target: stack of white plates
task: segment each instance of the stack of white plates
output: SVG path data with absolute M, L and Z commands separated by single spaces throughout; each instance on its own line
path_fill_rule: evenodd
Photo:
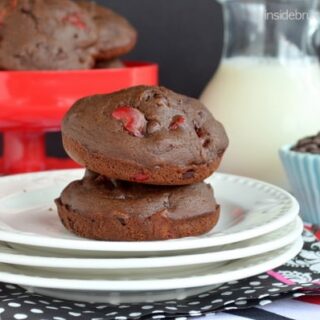
M 207 181 L 213 185 L 216 198 L 222 208 L 220 221 L 214 229 L 205 235 L 174 240 L 146 242 L 118 242 L 96 241 L 79 238 L 66 231 L 59 220 L 53 200 L 58 197 L 62 189 L 71 181 L 82 177 L 83 170 L 65 170 L 3 177 L 0 181 L 0 281 L 11 282 L 48 295 L 76 300 L 118 303 L 179 298 L 205 291 L 222 283 L 255 275 L 279 266 L 294 257 L 301 249 L 303 245 L 301 235 L 303 225 L 298 215 L 299 207 L 297 201 L 288 193 L 274 186 L 251 179 L 223 174 L 216 174 Z

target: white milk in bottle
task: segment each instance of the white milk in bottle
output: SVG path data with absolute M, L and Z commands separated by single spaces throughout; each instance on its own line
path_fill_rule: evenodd
M 221 171 L 252 177 L 270 182 L 286 187 L 286 178 L 278 154 L 278 150 L 282 145 L 295 142 L 300 138 L 317 133 L 320 129 L 320 73 L 319 62 L 315 59 L 304 59 L 281 61 L 282 59 L 246 57 L 224 58 L 216 74 L 205 90 L 201 98 L 202 102 L 209 108 L 214 116 L 225 125 L 230 141 L 230 146 L 226 153 L 221 166 Z

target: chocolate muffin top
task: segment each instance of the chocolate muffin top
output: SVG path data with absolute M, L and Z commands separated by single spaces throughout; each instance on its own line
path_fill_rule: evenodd
M 142 218 L 147 218 L 156 213 L 164 212 L 169 219 L 183 219 L 214 212 L 217 208 L 217 204 L 215 200 L 211 186 L 204 183 L 200 183 L 182 187 L 158 186 L 145 185 L 120 181 L 110 180 L 102 176 L 87 170 L 86 175 L 83 180 L 75 181 L 68 185 L 62 193 L 59 201 L 63 204 L 67 204 L 69 209 L 81 214 L 104 214 L 104 212 L 110 214 L 114 213 L 125 220 L 130 215 L 137 215 Z
M 99 5 L 92 1 L 79 1 L 78 4 L 90 14 L 97 27 L 98 33 L 98 40 L 96 45 L 97 51 L 97 58 L 105 60 L 114 58 L 127 53 L 133 49 L 137 40 L 137 33 L 134 27 L 127 20 L 110 9 Z
M 76 141 L 93 153 L 117 160 L 123 160 L 149 167 L 164 166 L 169 164 L 176 165 L 194 165 L 205 164 L 220 159 L 228 145 L 228 139 L 223 127 L 198 100 L 178 94 L 163 87 L 138 86 L 110 94 L 87 97 L 76 102 L 66 115 L 62 124 L 62 134 Z
M 320 132 L 316 135 L 307 137 L 299 140 L 291 149 L 292 150 L 297 152 L 306 153 L 316 154 L 320 154 Z
M 86 69 L 91 68 L 94 64 L 94 56 L 96 53 L 95 44 L 97 40 L 97 29 L 89 14 L 86 12 L 75 3 L 69 0 L 8 0 L 2 2 L 0 9 L 0 68 L 10 70 L 29 70 L 33 69 L 42 70 L 77 69 Z

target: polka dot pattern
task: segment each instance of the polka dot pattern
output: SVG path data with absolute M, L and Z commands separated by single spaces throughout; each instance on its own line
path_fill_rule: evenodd
M 28 317 L 26 314 L 18 313 L 13 316 L 15 318 L 13 319 L 21 320 L 29 318 Z
M 64 320 L 80 319 L 85 320 L 120 320 L 157 319 L 187 320 L 220 311 L 247 308 L 258 305 L 263 307 L 277 299 L 297 297 L 311 293 L 313 289 L 318 289 L 318 285 L 314 285 L 312 281 L 320 277 L 308 267 L 311 262 L 301 255 L 282 266 L 270 272 L 246 279 L 232 281 L 214 289 L 189 298 L 157 302 L 150 302 L 131 304 L 124 304 L 117 306 L 106 303 L 93 304 L 89 303 L 63 300 L 44 296 L 27 291 L 18 286 L 11 284 L 0 283 L 0 313 L 1 319 L 25 320 L 41 320 L 45 319 Z M 320 261 L 320 247 L 318 242 L 314 241 L 305 242 L 304 251 L 316 251 Z M 275 273 L 292 281 L 292 285 L 285 284 L 273 277 Z

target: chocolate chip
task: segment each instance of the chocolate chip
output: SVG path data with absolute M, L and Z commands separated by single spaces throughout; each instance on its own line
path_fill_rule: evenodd
M 201 111 L 199 111 L 198 114 L 199 117 L 202 118 L 204 117 L 204 113 Z
M 163 205 L 164 208 L 169 209 L 170 207 L 170 205 L 169 196 L 168 199 L 164 200 Z
M 309 144 L 313 142 L 313 138 L 311 137 L 307 137 L 309 138 L 305 138 L 298 141 L 297 145 L 300 146 L 304 146 Z
M 152 92 L 148 91 L 146 92 L 142 95 L 141 100 L 142 100 L 146 102 L 150 101 L 151 97 L 151 93 Z
M 120 225 L 125 226 L 127 224 L 125 219 L 122 217 L 117 217 L 117 220 L 122 224 Z
M 195 126 L 194 128 L 196 133 L 199 138 L 202 138 L 206 135 L 206 131 L 202 128 Z
M 150 120 L 149 122 L 148 120 L 147 129 L 147 133 L 149 134 L 153 134 L 157 132 L 161 129 L 161 127 L 160 123 L 155 120 Z
M 156 101 L 156 105 L 159 107 L 166 107 L 168 106 L 168 102 L 167 99 L 163 98 L 161 99 L 157 99 Z
M 56 55 L 57 59 L 66 59 L 67 57 L 67 55 L 62 48 L 59 48 L 57 53 Z
M 208 138 L 208 132 L 204 129 L 195 125 L 194 124 L 194 128 L 197 135 L 202 141 L 202 144 L 203 148 L 208 148 L 211 142 L 211 140 L 212 139 Z
M 97 175 L 94 179 L 97 184 L 101 183 L 102 184 L 106 184 L 111 186 L 109 187 L 113 187 L 113 185 L 111 181 L 107 178 L 101 175 Z
M 125 226 L 128 222 L 129 217 L 127 213 L 125 212 L 120 211 L 116 211 L 115 213 L 114 211 L 114 217 L 119 221 L 121 225 Z
M 203 143 L 202 145 L 204 148 L 208 148 L 211 142 L 211 140 L 210 139 L 206 139 Z
M 189 179 L 193 178 L 195 173 L 194 170 L 190 169 L 192 170 L 189 170 L 183 173 L 183 179 Z
M 304 138 L 299 140 L 296 145 L 291 148 L 291 150 L 298 152 L 304 153 L 319 154 L 320 154 L 320 131 L 317 135 L 309 137 Z
M 316 145 L 320 146 L 320 135 L 319 137 L 317 136 L 313 141 L 313 143 L 318 144 Z
M 315 143 L 314 141 L 308 145 L 308 148 L 313 149 L 317 149 L 318 147 L 317 143 Z
M 160 94 L 155 92 L 154 94 L 153 92 L 153 98 L 155 99 L 159 99 L 163 98 L 163 95 Z
M 317 144 L 311 143 L 307 146 L 307 152 L 317 151 L 319 148 Z

